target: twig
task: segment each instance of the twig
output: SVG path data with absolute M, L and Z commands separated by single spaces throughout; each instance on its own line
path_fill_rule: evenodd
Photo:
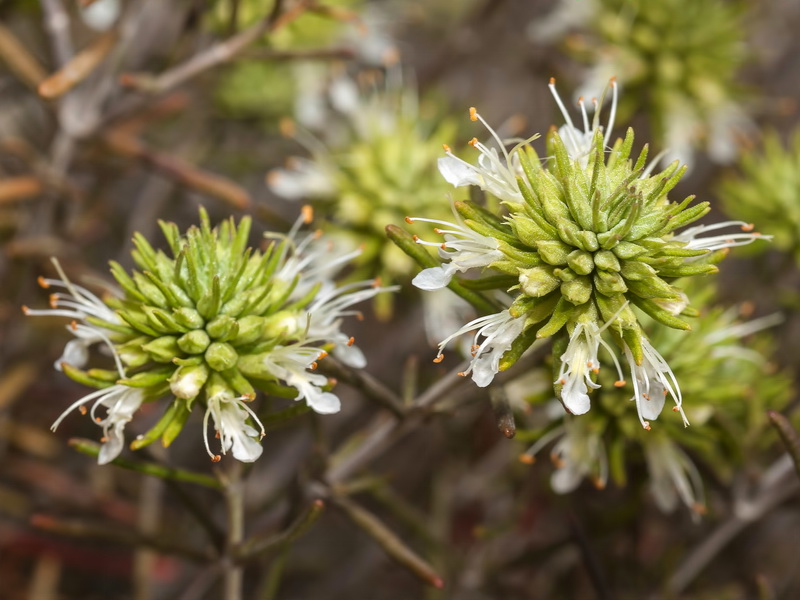
M 276 535 L 259 537 L 255 536 L 249 539 L 236 550 L 235 557 L 238 562 L 246 562 L 260 557 L 267 552 L 286 547 L 305 533 L 317 520 L 321 515 L 325 506 L 323 500 L 317 499 L 312 502 L 308 508 L 304 511 L 283 531 Z
M 590 546 L 582 526 L 577 517 L 574 513 L 568 513 L 567 518 L 573 538 L 579 548 L 586 570 L 593 585 L 599 600 L 608 600 L 614 597 L 610 590 L 607 579 L 602 571 L 596 554 Z
M 402 400 L 392 391 L 375 378 L 365 371 L 352 369 L 329 356 L 318 364 L 320 372 L 334 377 L 349 384 L 360 391 L 369 399 L 374 401 L 390 411 L 397 417 L 401 419 L 406 415 Z
M 792 462 L 787 454 L 774 463 L 764 476 L 761 487 L 753 499 L 742 499 L 735 502 L 732 517 L 721 525 L 710 535 L 703 540 L 683 561 L 673 574 L 667 585 L 667 594 L 679 595 L 687 587 L 720 552 L 723 548 L 749 525 L 757 521 L 795 494 L 800 489 L 800 485 L 793 473 Z
M 99 38 L 88 47 L 63 64 L 61 68 L 41 82 L 38 87 L 38 94 L 45 99 L 53 99 L 63 95 L 91 74 L 105 58 L 114 46 L 117 36 L 115 32 L 109 32 Z
M 218 551 L 222 552 L 225 542 L 225 535 L 218 527 L 193 495 L 189 494 L 183 488 L 179 482 L 167 479 L 166 484 L 191 515 L 206 532 L 211 542 Z
M 62 535 L 79 538 L 102 540 L 134 547 L 145 546 L 164 554 L 180 556 L 196 562 L 208 562 L 214 560 L 214 555 L 210 552 L 187 546 L 157 537 L 139 534 L 138 532 L 116 528 L 106 523 L 95 523 L 79 520 L 69 520 L 59 519 L 46 515 L 35 514 L 30 518 L 31 525 L 42 530 Z
M 64 8 L 61 0 L 43 0 L 41 2 L 44 14 L 44 25 L 50 36 L 53 44 L 53 49 L 56 61 L 59 66 L 66 64 L 72 57 L 74 52 L 72 41 L 70 35 L 70 22 L 68 14 Z
M 118 458 L 109 463 L 117 466 L 148 475 L 164 479 L 197 484 L 214 489 L 221 489 L 221 484 L 210 476 L 148 462 L 131 460 L 123 458 Z M 95 457 L 99 456 L 100 445 L 92 441 L 80 438 L 73 438 L 67 443 L 80 452 Z
M 47 73 L 38 61 L 17 38 L 9 28 L 0 23 L 0 56 L 14 74 L 29 87 L 35 90 L 41 81 L 47 77 Z
M 358 526 L 377 542 L 389 556 L 403 566 L 407 568 L 425 582 L 437 588 L 442 588 L 444 583 L 441 577 L 436 573 L 431 565 L 420 557 L 412 550 L 381 521 L 374 515 L 350 499 L 341 495 L 335 494 L 331 496 L 332 502 L 339 508 Z
M 800 478 L 800 437 L 786 417 L 781 414 L 774 411 L 767 411 L 767 415 L 771 422 L 778 432 L 780 437 L 786 448 L 794 463 L 796 473 Z
M 244 484 L 241 478 L 242 468 L 242 463 L 234 462 L 227 473 L 221 478 L 225 495 L 227 520 L 227 531 L 226 550 L 222 565 L 224 582 L 224 600 L 242 600 L 243 568 L 234 561 L 235 554 L 244 537 Z
M 348 60 L 354 58 L 355 52 L 351 47 L 335 47 L 333 48 L 322 48 L 304 49 L 284 50 L 262 49 L 250 49 L 243 52 L 241 57 L 263 60 Z
M 159 479 L 151 478 L 145 478 L 140 489 L 139 502 L 138 527 L 140 534 L 148 536 L 158 534 L 163 486 Z M 153 596 L 152 576 L 156 558 L 151 550 L 144 548 L 137 548 L 134 557 L 133 578 L 134 600 L 150 600 Z

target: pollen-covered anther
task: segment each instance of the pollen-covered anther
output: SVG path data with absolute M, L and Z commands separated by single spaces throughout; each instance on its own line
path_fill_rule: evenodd
M 380 287 L 382 283 L 381 277 L 375 277 L 370 285 L 372 288 L 376 289 Z
M 434 232 L 437 234 L 442 234 L 442 232 L 443 230 L 437 227 L 438 228 L 434 228 Z
M 445 250 L 447 249 L 447 245 L 446 242 L 442 242 L 444 243 L 440 244 L 440 248 L 443 250 Z
M 646 431 L 651 431 L 651 427 L 649 422 L 644 422 L 643 427 Z
M 72 331 L 77 331 L 78 327 L 78 324 L 76 320 L 72 320 L 69 326 Z
M 414 219 L 408 216 L 407 217 L 406 215 L 405 220 L 408 224 L 414 224 Z
M 476 107 L 470 107 L 469 110 L 469 116 L 470 120 L 474 122 L 478 120 L 478 116 Z
M 461 377 L 467 377 L 468 375 L 468 373 L 464 372 L 458 372 L 457 375 Z
M 219 455 L 215 455 L 211 457 L 211 461 L 214 463 L 217 463 L 221 461 L 221 456 Z
M 219 440 L 220 438 L 220 434 L 218 430 L 216 433 L 215 431 L 215 439 Z
M 56 294 L 51 294 L 49 297 L 49 304 L 50 308 L 55 309 L 58 307 L 58 295 Z
M 88 411 L 88 410 L 85 405 L 80 405 L 78 408 L 79 411 L 81 415 L 86 415 Z
M 308 225 L 313 219 L 313 208 L 309 205 L 304 205 L 301 209 L 301 213 L 303 217 L 303 222 Z
M 44 289 L 49 289 L 50 285 L 42 275 L 37 278 L 37 282 L 40 287 Z
M 704 505 L 699 503 L 695 503 L 691 506 L 691 510 L 695 513 L 699 515 L 705 515 L 707 512 L 707 507 Z
M 352 335 L 348 340 L 347 342 L 347 346 L 350 347 L 355 343 L 355 339 Z
M 255 400 L 256 396 L 254 393 L 246 393 L 241 396 L 242 400 L 243 400 L 247 402 L 251 402 Z
M 564 378 L 562 378 L 557 382 L 561 385 L 565 385 L 567 382 L 568 381 Z
M 605 489 L 606 485 L 606 482 L 599 477 L 595 476 L 592 476 L 591 479 L 593 485 L 597 490 L 601 490 Z
M 741 226 L 741 230 L 744 232 L 752 232 L 754 228 L 754 224 L 753 223 L 749 223 Z
M 329 354 L 329 353 L 323 350 L 317 358 L 317 360 L 320 360 L 325 358 L 330 355 Z M 354 341 L 354 338 L 350 337 L 352 338 L 349 339 Z M 350 341 L 348 341 L 348 345 L 350 345 Z
M 447 153 L 451 153 L 451 149 L 449 145 L 445 144 L 442 144 L 443 150 Z
M 618 388 L 621 388 L 625 386 L 626 385 L 626 381 L 624 380 L 618 380 L 614 382 L 614 386 Z
M 102 443 L 106 443 L 108 440 L 109 439 L 105 436 L 103 436 L 100 438 L 100 442 Z
M 560 456 L 554 453 L 550 453 L 550 459 L 552 463 L 555 467 L 556 469 L 560 469 L 564 467 L 566 463 L 565 462 Z
M 434 363 L 438 363 L 437 364 L 442 362 L 444 358 L 444 355 L 442 354 L 438 354 L 433 360 Z
M 102 418 L 98 417 L 95 417 L 95 422 L 100 423 L 102 423 Z
M 21 308 L 22 311 L 25 316 L 29 315 L 31 309 L 26 305 L 22 305 Z
M 318 364 L 317 362 L 313 362 L 308 366 L 309 370 L 313 371 L 317 369 L 318 368 Z
M 412 238 L 414 242 L 419 243 L 420 243 L 420 239 L 418 235 L 413 235 Z
M 535 457 L 529 454 L 526 453 L 519 455 L 518 460 L 522 463 L 527 465 L 531 465 L 535 463 L 536 461 Z
M 675 406 L 673 408 L 672 406 L 672 411 L 675 412 L 680 412 L 680 407 L 676 406 Z
M 475 137 L 473 137 L 468 143 L 470 146 L 475 147 L 479 142 L 477 138 Z

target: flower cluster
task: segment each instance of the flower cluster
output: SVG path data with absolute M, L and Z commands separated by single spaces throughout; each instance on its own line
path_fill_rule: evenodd
M 625 485 L 627 468 L 643 455 L 649 472 L 651 490 L 658 507 L 669 513 L 681 502 L 696 514 L 704 512 L 704 490 L 695 460 L 722 479 L 727 479 L 731 465 L 758 455 L 758 445 L 764 444 L 769 428 L 765 415 L 768 410 L 782 410 L 791 398 L 792 383 L 789 372 L 779 372 L 764 358 L 774 351 L 770 336 L 762 330 L 776 325 L 781 319 L 777 314 L 747 321 L 740 318 L 751 310 L 744 305 L 740 310 L 715 307 L 704 309 L 693 336 L 681 335 L 679 331 L 646 323 L 645 328 L 670 362 L 676 377 L 683 381 L 684 393 L 694 399 L 687 412 L 693 421 L 703 425 L 702 432 L 667 421 L 658 430 L 645 435 L 624 405 L 630 391 L 615 388 L 607 375 L 599 377 L 603 386 L 595 395 L 595 409 L 585 417 L 574 418 L 548 402 L 552 395 L 546 391 L 531 393 L 540 374 L 534 373 L 511 382 L 506 388 L 511 400 L 539 405 L 525 420 L 531 425 L 518 428 L 517 438 L 535 442 L 519 459 L 530 464 L 541 451 L 552 443 L 551 456 L 556 467 L 551 482 L 556 493 L 571 493 L 586 478 L 602 490 L 612 478 L 617 485 Z
M 473 108 L 470 117 L 485 124 L 498 147 L 490 147 L 475 140 L 470 144 L 481 153 L 477 165 L 458 159 L 449 150 L 439 164 L 443 176 L 455 186 L 477 186 L 501 199 L 508 212 L 499 215 L 472 202 L 455 202 L 456 222 L 435 221 L 445 242 L 417 242 L 438 246 L 443 264 L 423 270 L 413 281 L 417 287 L 430 290 L 447 286 L 457 274 L 481 267 L 496 272 L 473 289 L 498 289 L 505 301 L 501 311 L 472 321 L 441 343 L 439 353 L 452 338 L 476 329 L 471 363 L 467 371 L 478 385 L 487 386 L 498 371 L 510 367 L 536 339 L 553 337 L 553 352 L 558 363 L 555 390 L 568 411 L 574 414 L 587 413 L 600 366 L 599 347 L 605 348 L 617 368 L 616 386 L 625 386 L 625 377 L 614 350 L 602 337 L 611 337 L 627 363 L 640 424 L 648 430 L 670 395 L 686 423 L 679 384 L 666 361 L 649 341 L 637 316 L 643 313 L 666 327 L 686 330 L 691 327 L 683 317 L 696 316 L 685 293 L 673 284 L 677 278 L 715 273 L 728 248 L 759 239 L 752 226 L 735 221 L 677 231 L 708 213 L 708 202 L 693 203 L 693 195 L 677 203 L 667 197 L 686 170 L 676 162 L 655 173 L 655 163 L 647 163 L 647 146 L 633 157 L 633 130 L 609 145 L 617 103 L 616 82 L 612 79 L 610 120 L 603 127 L 597 109 L 591 122 L 584 101 L 580 101 L 582 127 L 575 125 L 551 82 L 550 87 L 567 123 L 547 136 L 547 158 L 540 158 L 526 141 L 510 150 Z M 732 229 L 736 232 L 719 236 L 721 229 Z M 409 224 L 425 219 L 407 218 Z
M 24 307 L 25 314 L 58 316 L 72 319 L 68 329 L 74 336 L 55 365 L 74 380 L 99 389 L 74 402 L 53 425 L 54 430 L 71 411 L 93 402 L 90 415 L 103 429 L 103 444 L 99 458 L 101 465 L 112 460 L 123 450 L 124 428 L 142 404 L 168 395 L 173 397 L 159 422 L 131 445 L 135 450 L 160 438 L 166 446 L 179 434 L 195 406 L 204 407 L 204 436 L 207 452 L 215 462 L 221 458 L 211 450 L 208 438 L 209 418 L 224 454 L 230 451 L 236 459 L 249 462 L 259 458 L 264 428 L 251 406 L 258 390 L 303 401 L 321 415 L 339 411 L 340 402 L 326 376 L 312 372 L 329 351 L 345 364 L 360 368 L 367 362 L 352 338 L 341 330 L 343 317 L 354 314 L 350 307 L 386 290 L 370 280 L 337 287 L 332 277 L 358 253 L 338 254 L 318 233 L 299 235 L 300 226 L 312 216 L 307 209 L 288 234 L 276 237 L 265 252 L 248 248 L 251 220 L 245 217 L 237 226 L 231 219 L 212 229 L 206 212 L 201 210 L 201 227 L 192 227 L 182 236 L 176 224 L 160 222 L 172 256 L 153 248 L 143 236 L 136 234 L 132 256 L 139 269 L 129 274 L 117 263 L 111 262 L 111 271 L 122 291 L 101 299 L 87 289 L 71 282 L 54 260 L 60 279 L 39 279 L 41 287 L 52 290 L 49 309 L 35 310 Z M 113 356 L 114 369 L 86 368 L 94 344 Z M 96 416 L 102 406 L 106 416 Z
M 440 201 L 448 191 L 447 183 L 440 178 L 435 167 L 435 160 L 441 149 L 440 141 L 454 135 L 453 122 L 428 123 L 421 117 L 416 89 L 406 81 L 399 64 L 390 64 L 384 71 L 363 71 L 359 83 L 343 74 L 333 77 L 327 87 L 315 89 L 304 95 L 296 110 L 298 122 L 286 126 L 285 131 L 308 149 L 311 158 L 294 157 L 282 168 L 272 170 L 266 178 L 271 190 L 279 196 L 293 200 L 316 201 L 315 208 L 326 220 L 326 233 L 355 240 L 365 248 L 358 262 L 364 275 L 377 276 L 387 282 L 406 279 L 413 271 L 413 262 L 386 239 L 385 224 L 400 222 L 405 216 L 431 206 L 443 206 L 431 216 L 446 217 L 448 212 Z M 389 305 L 378 305 L 380 316 L 388 316 Z M 392 297 L 383 295 L 378 302 L 389 303 Z M 319 85 L 319 73 L 312 80 Z
M 743 155 L 740 162 L 741 175 L 731 174 L 721 182 L 718 192 L 728 214 L 743 219 L 757 219 L 759 223 L 768 224 L 771 233 L 774 237 L 774 245 L 780 250 L 791 253 L 800 260 L 800 204 L 796 201 L 800 193 L 800 131 L 796 131 L 788 144 L 784 146 L 777 132 L 768 133 L 764 136 L 762 152 L 749 152 Z
M 754 125 L 736 102 L 741 95 L 736 83 L 736 73 L 745 58 L 744 43 L 745 34 L 740 7 L 720 0 L 658 0 L 635 4 L 626 0 L 586 0 L 579 9 L 577 3 L 565 1 L 553 14 L 552 20 L 533 24 L 529 33 L 537 40 L 547 41 L 556 32 L 579 26 L 589 31 L 587 35 L 568 37 L 568 48 L 577 57 L 592 65 L 580 93 L 589 92 L 600 87 L 612 74 L 620 74 L 620 82 L 626 93 L 620 107 L 623 119 L 627 119 L 638 110 L 644 110 L 649 116 L 656 140 L 676 158 L 689 163 L 696 148 L 704 146 L 710 158 L 716 162 L 727 163 L 736 157 L 737 137 L 750 133 Z

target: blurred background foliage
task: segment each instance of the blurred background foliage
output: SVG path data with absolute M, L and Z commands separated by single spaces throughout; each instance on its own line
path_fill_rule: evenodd
M 252 214 L 257 232 L 288 229 L 304 202 L 315 205 L 318 225 L 348 247 L 365 247 L 353 278 L 375 277 L 404 286 L 393 301 L 367 308 L 356 335 L 369 360 L 366 376 L 337 371 L 343 412 L 323 419 L 312 414 L 272 427 L 246 484 L 247 531 L 271 542 L 247 559 L 245 598 L 345 599 L 786 598 L 800 597 L 795 547 L 800 524 L 797 476 L 785 451 L 795 443 L 800 323 L 799 213 L 800 3 L 745 0 L 214 0 L 96 0 L 1 0 L 0 5 L 0 448 L 0 595 L 10 600 L 218 598 L 224 505 L 215 486 L 146 475 L 95 461 L 67 446 L 67 438 L 95 436 L 94 425 L 71 418 L 53 435 L 48 426 L 82 390 L 51 368 L 67 337 L 58 319 L 24 320 L 19 307 L 47 302 L 35 278 L 52 274 L 49 256 L 57 255 L 72 279 L 97 287 L 108 281 L 107 260 L 128 266 L 133 231 L 155 241 L 158 217 L 189 226 L 202 204 L 216 220 Z M 561 123 L 545 84 L 554 75 L 562 92 L 595 95 L 612 74 L 620 83 L 622 103 L 616 131 L 632 123 L 638 139 L 689 163 L 691 170 L 676 192 L 712 201 L 713 217 L 751 221 L 774 242 L 734 250 L 718 278 L 701 281 L 703 302 L 693 332 L 662 331 L 653 335 L 680 380 L 691 427 L 641 431 L 624 392 L 605 385 L 588 415 L 568 421 L 553 402 L 547 348 L 536 349 L 487 392 L 458 377 L 457 353 L 434 365 L 432 344 L 466 308 L 444 296 L 431 303 L 408 284 L 415 269 L 382 237 L 385 224 L 403 225 L 404 215 L 447 219 L 456 191 L 437 175 L 435 163 L 444 142 L 465 157 L 467 140 L 481 134 L 467 116 L 474 105 L 505 137 L 526 136 Z M 215 472 L 196 440 L 187 434 L 166 451 L 154 446 L 143 459 L 208 475 Z M 146 431 L 160 416 L 146 407 L 130 427 L 134 434 Z

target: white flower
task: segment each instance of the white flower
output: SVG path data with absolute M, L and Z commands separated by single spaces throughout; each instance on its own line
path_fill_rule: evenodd
M 468 368 L 459 375 L 465 376 L 472 372 L 472 379 L 480 387 L 485 387 L 489 385 L 499 370 L 499 362 L 502 357 L 510 348 L 513 342 L 522 332 L 525 322 L 525 317 L 516 318 L 511 316 L 507 309 L 498 313 L 478 318 L 468 323 L 444 340 L 439 345 L 439 352 L 435 361 L 439 362 L 442 358 L 442 351 L 450 341 L 464 334 L 477 329 L 473 339 L 472 353 L 473 357 Z M 485 338 L 478 344 L 481 337 Z
M 346 316 L 361 316 L 361 312 L 346 310 L 353 305 L 370 299 L 379 293 L 389 291 L 396 291 L 400 286 L 386 287 L 379 287 L 376 281 L 360 281 L 336 288 L 332 286 L 323 286 L 307 309 L 307 336 L 312 339 L 321 339 L 335 344 L 332 354 L 344 363 L 355 368 L 363 368 L 366 364 L 366 359 L 362 351 L 354 345 L 352 338 L 341 331 L 342 318 Z
M 673 442 L 666 436 L 648 437 L 643 444 L 649 471 L 651 491 L 658 507 L 663 511 L 668 513 L 674 511 L 680 499 L 692 512 L 696 516 L 705 513 L 705 502 L 702 481 L 698 471 L 691 459 Z
M 116 313 L 94 294 L 85 288 L 72 283 L 67 277 L 57 260 L 53 257 L 52 261 L 61 279 L 50 279 L 39 276 L 38 283 L 44 289 L 60 289 L 65 291 L 51 293 L 49 298 L 50 308 L 36 310 L 23 306 L 23 313 L 28 316 L 59 316 L 74 319 L 66 328 L 77 338 L 67 343 L 61 357 L 55 361 L 54 367 L 60 371 L 63 362 L 79 368 L 84 367 L 88 359 L 88 348 L 94 344 L 103 342 L 110 352 L 122 377 L 124 377 L 124 370 L 118 355 L 109 337 L 110 329 L 101 326 L 97 321 L 107 323 L 111 326 L 122 324 Z
M 599 373 L 600 363 L 597 355 L 600 344 L 610 353 L 617 368 L 619 377 L 615 385 L 624 385 L 621 370 L 615 354 L 606 342 L 601 338 L 602 331 L 607 327 L 608 323 L 601 328 L 590 322 L 585 323 L 581 322 L 576 325 L 572 331 L 567 349 L 560 357 L 561 363 L 559 374 L 555 383 L 561 385 L 561 399 L 565 407 L 571 414 L 578 415 L 585 414 L 590 408 L 590 399 L 588 395 L 588 388 L 596 389 L 602 386 L 592 381 L 592 374 Z
M 268 352 L 263 359 L 264 367 L 276 377 L 285 381 L 288 386 L 293 387 L 299 392 L 296 400 L 305 399 L 307 405 L 320 414 L 330 414 L 339 412 L 341 405 L 339 398 L 332 393 L 322 391 L 321 387 L 327 384 L 328 380 L 324 375 L 311 373 L 307 369 L 316 367 L 316 361 L 327 355 L 325 351 L 317 348 L 295 344 L 287 346 L 278 346 Z
M 517 176 L 521 174 L 520 163 L 513 149 L 510 153 L 506 150 L 505 143 L 499 136 L 477 112 L 475 108 L 470 107 L 470 117 L 472 121 L 480 120 L 490 133 L 499 147 L 503 155 L 502 160 L 495 148 L 489 148 L 474 137 L 469 143 L 480 152 L 477 166 L 456 157 L 448 146 L 444 146 L 446 156 L 439 159 L 438 164 L 439 170 L 446 181 L 456 187 L 474 185 L 504 201 L 518 202 L 523 199 L 517 183 Z
M 583 131 L 575 126 L 568 112 L 555 87 L 555 78 L 550 79 L 549 87 L 553 96 L 566 123 L 557 131 L 564 144 L 571 160 L 578 161 L 582 168 L 586 167 L 593 148 L 592 142 L 596 131 L 604 132 L 605 141 L 608 142 L 614 123 L 616 115 L 618 98 L 616 77 L 611 77 L 606 90 L 610 86 L 612 93 L 612 102 L 608 121 L 605 129 L 599 124 L 600 112 L 605 92 L 599 101 L 593 97 L 594 115 L 590 124 L 584 100 L 582 95 L 578 100 L 582 118 Z
M 589 420 L 566 417 L 562 426 L 556 427 L 544 435 L 519 458 L 525 464 L 532 464 L 539 451 L 553 440 L 557 440 L 552 449 L 550 457 L 556 469 L 551 478 L 551 486 L 556 493 L 565 494 L 575 490 L 584 478 L 589 478 L 598 490 L 605 488 L 608 478 L 608 462 L 606 449 L 599 431 L 591 427 Z
M 672 395 L 676 405 L 673 410 L 681 414 L 684 424 L 688 426 L 688 421 L 682 409 L 682 397 L 678 383 L 671 369 L 664 359 L 652 346 L 647 339 L 641 338 L 643 357 L 641 365 L 637 365 L 630 350 L 626 344 L 624 350 L 632 375 L 634 394 L 638 415 L 643 428 L 649 430 L 650 426 L 649 420 L 655 420 L 662 411 L 668 393 Z
M 235 459 L 244 462 L 252 462 L 259 458 L 263 450 L 260 440 L 264 437 L 265 433 L 263 425 L 254 412 L 247 406 L 246 401 L 252 400 L 250 396 L 232 397 L 222 394 L 216 394 L 208 399 L 203 424 L 205 448 L 214 462 L 220 461 L 220 457 L 211 452 L 208 439 L 208 422 L 209 416 L 213 417 L 215 430 L 220 440 L 222 455 L 231 449 Z M 260 428 L 260 432 L 247 423 L 247 418 L 252 418 Z
M 757 240 L 771 240 L 772 236 L 762 234 L 758 232 L 753 232 L 754 225 L 741 221 L 726 221 L 708 225 L 700 225 L 691 227 L 674 236 L 672 240 L 686 243 L 687 249 L 704 249 L 712 251 L 724 248 L 747 245 Z M 704 237 L 699 237 L 702 233 L 738 226 L 740 232 Z
M 417 243 L 439 247 L 440 257 L 450 261 L 440 266 L 425 269 L 414 277 L 412 284 L 422 290 L 436 290 L 447 286 L 456 272 L 463 272 L 472 268 L 488 266 L 504 257 L 499 248 L 499 241 L 493 238 L 479 234 L 465 225 L 456 213 L 457 223 L 423 218 L 407 217 L 406 221 L 412 225 L 415 221 L 428 222 L 445 226 L 450 229 L 435 229 L 436 233 L 444 235 L 445 243 L 425 242 L 416 237 L 414 238 Z
M 111 462 L 121 453 L 124 442 L 124 427 L 129 422 L 144 400 L 144 395 L 141 389 L 117 384 L 93 392 L 81 398 L 68 407 L 51 426 L 51 430 L 55 431 L 65 417 L 75 409 L 80 408 L 82 413 L 86 414 L 85 403 L 95 401 L 89 413 L 93 421 L 104 429 L 103 443 L 98 458 L 98 463 L 102 465 Z M 104 406 L 107 410 L 106 418 L 96 417 L 96 412 L 99 406 Z
M 327 198 L 332 196 L 336 190 L 334 176 L 324 161 L 314 161 L 304 158 L 294 157 L 288 163 L 286 168 L 274 169 L 267 174 L 266 180 L 272 192 L 281 197 L 290 200 L 296 200 L 308 198 Z

